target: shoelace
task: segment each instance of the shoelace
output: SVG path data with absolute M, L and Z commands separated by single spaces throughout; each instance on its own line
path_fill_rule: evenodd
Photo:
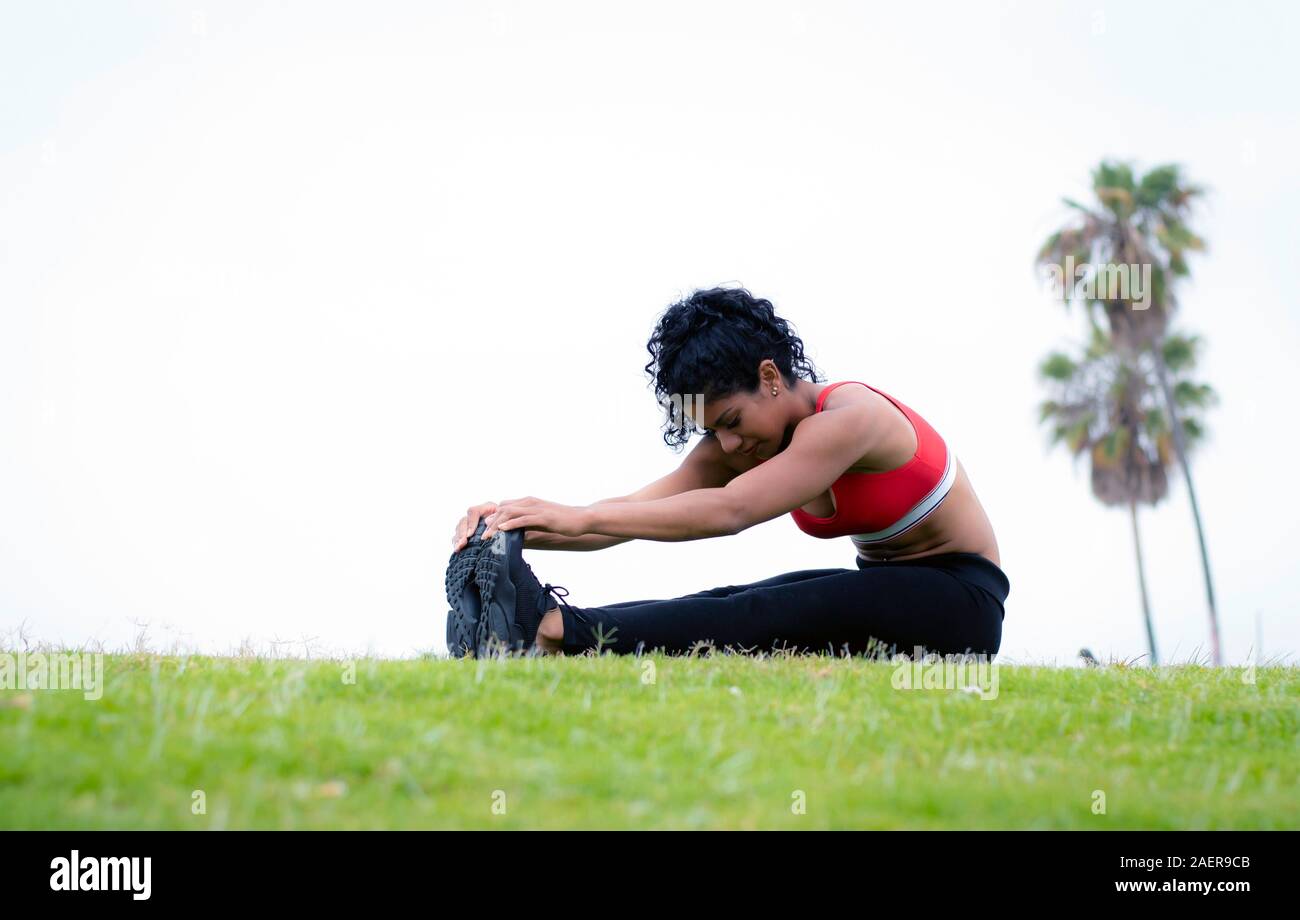
M 539 613 L 545 614 L 552 606 L 548 600 L 549 596 L 554 598 L 556 605 L 562 606 L 566 609 L 572 611 L 572 606 L 564 600 L 569 594 L 568 590 L 561 586 L 544 583 L 539 600 Z

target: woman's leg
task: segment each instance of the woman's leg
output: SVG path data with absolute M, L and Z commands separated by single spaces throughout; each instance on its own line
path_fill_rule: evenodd
M 852 571 L 845 568 L 828 568 L 824 569 L 803 570 L 781 574 L 755 583 L 721 586 L 678 597 L 674 600 L 710 597 L 725 597 L 735 593 L 757 587 L 787 583 Z M 648 604 L 663 603 L 665 599 L 654 599 L 650 600 L 638 600 L 602 605 L 601 609 L 633 607 Z
M 996 653 L 1000 645 L 1003 609 L 994 597 L 940 568 L 915 564 L 821 571 L 814 577 L 792 578 L 790 573 L 717 595 L 708 591 L 669 600 L 640 602 L 633 605 L 579 608 L 561 604 L 563 634 L 558 647 L 569 654 L 596 647 L 618 653 L 659 650 L 671 653 L 685 652 L 701 642 L 742 651 L 770 651 L 775 648 L 857 654 L 901 652 L 912 655 L 917 647 L 934 654 Z

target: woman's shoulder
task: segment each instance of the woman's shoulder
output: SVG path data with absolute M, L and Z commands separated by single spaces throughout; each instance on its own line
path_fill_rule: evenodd
M 842 381 L 828 386 L 829 392 L 825 392 L 822 401 L 822 411 L 828 411 L 849 406 L 866 406 L 877 411 L 887 412 L 892 404 L 889 400 L 873 387 L 859 381 Z
M 872 386 L 858 381 L 847 381 L 825 395 L 822 405 L 822 412 L 848 408 L 861 411 L 861 417 L 875 432 L 872 447 L 851 469 L 856 472 L 876 472 L 893 470 L 914 456 L 919 447 L 917 436 L 912 424 L 906 415 L 894 402 Z
M 875 391 L 868 385 L 859 381 L 849 380 L 829 382 L 823 389 L 820 394 L 823 410 L 833 408 L 847 404 L 866 401 Z

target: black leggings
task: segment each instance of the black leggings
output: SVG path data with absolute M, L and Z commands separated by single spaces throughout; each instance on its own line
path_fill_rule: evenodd
M 879 655 L 927 653 L 995 655 L 999 648 L 1009 580 L 1000 567 L 977 553 L 947 553 L 906 561 L 870 562 L 856 556 L 857 569 L 834 568 L 794 571 L 750 584 L 723 586 L 671 599 L 632 601 L 582 609 L 562 603 L 563 650 L 570 654 L 593 648 L 624 654 L 660 650 L 671 654 L 689 651 L 700 643 L 743 653 L 779 650 Z

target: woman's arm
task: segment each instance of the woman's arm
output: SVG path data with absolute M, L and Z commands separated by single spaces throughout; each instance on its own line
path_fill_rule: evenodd
M 632 539 L 643 539 L 661 541 L 688 541 L 738 533 L 731 497 L 725 488 L 705 488 L 650 501 L 597 503 L 588 507 L 589 533 Z
M 664 541 L 685 541 L 733 534 L 804 505 L 826 491 L 838 477 L 874 447 L 876 432 L 868 423 L 870 406 L 855 405 L 808 417 L 798 425 L 787 449 L 729 481 L 724 487 L 702 488 L 651 501 L 599 503 L 586 508 L 588 533 Z
M 600 500 L 589 507 L 594 508 L 617 503 L 645 503 L 696 490 L 723 486 L 736 476 L 736 472 L 725 464 L 723 455 L 715 438 L 704 438 L 694 447 L 676 470 L 629 495 Z M 540 531 L 525 529 L 524 548 L 547 550 L 580 551 L 594 551 L 627 542 L 634 537 L 592 532 L 579 537 L 572 537 Z
M 589 533 L 579 537 L 572 537 L 540 531 L 525 529 L 524 548 L 531 549 L 566 551 L 593 551 L 607 548 L 626 542 L 632 538 L 626 537 L 614 537 L 601 534 Z M 622 502 L 632 500 L 630 496 L 602 499 L 596 505 L 612 502 Z

